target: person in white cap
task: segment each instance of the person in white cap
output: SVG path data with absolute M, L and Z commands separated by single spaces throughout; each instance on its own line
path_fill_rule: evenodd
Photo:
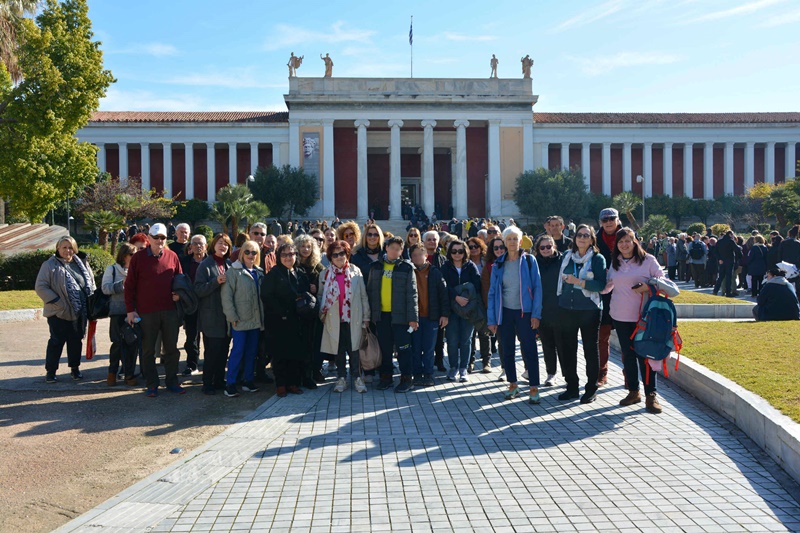
M 177 255 L 166 247 L 167 230 L 164 224 L 156 223 L 149 229 L 148 240 L 149 246 L 133 256 L 130 263 L 125 285 L 125 300 L 127 315 L 127 322 L 132 325 L 139 322 L 142 332 L 142 350 L 141 365 L 147 388 L 146 393 L 149 398 L 158 396 L 159 376 L 155 360 L 156 343 L 160 332 L 162 344 L 162 357 L 165 368 L 165 382 L 167 390 L 176 394 L 185 394 L 178 380 L 179 352 L 177 346 L 179 329 L 181 324 L 175 303 L 180 298 L 172 289 L 173 279 L 178 274 L 182 274 L 182 269 Z

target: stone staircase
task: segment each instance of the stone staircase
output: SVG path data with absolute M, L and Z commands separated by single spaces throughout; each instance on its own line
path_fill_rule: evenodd
M 61 237 L 68 234 L 67 229 L 62 226 L 43 224 L 14 223 L 16 224 L 0 224 L 0 255 L 13 255 L 18 253 L 40 249 L 54 251 L 56 244 Z

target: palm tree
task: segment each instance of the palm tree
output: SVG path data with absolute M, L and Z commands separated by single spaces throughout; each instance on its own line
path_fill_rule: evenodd
M 637 222 L 632 212 L 637 209 L 642 203 L 642 199 L 637 195 L 631 192 L 627 191 L 619 194 L 613 197 L 612 202 L 613 207 L 619 211 L 625 213 L 630 224 L 638 228 L 642 227 Z
M 22 80 L 22 74 L 17 64 L 16 53 L 20 43 L 19 25 L 24 16 L 35 14 L 42 0 L 0 0 L 0 59 L 8 71 L 15 84 Z
M 106 249 L 108 242 L 109 233 L 112 236 L 111 241 L 112 245 L 111 250 L 112 257 L 116 252 L 116 247 L 119 231 L 127 227 L 124 217 L 111 211 L 105 210 L 99 210 L 86 213 L 84 216 L 84 226 L 90 229 L 95 229 L 98 233 L 98 244 Z
M 214 205 L 211 216 L 222 224 L 224 233 L 228 233 L 228 222 L 234 239 L 238 234 L 240 221 L 246 219 L 250 221 L 268 216 L 270 211 L 265 204 L 253 200 L 253 195 L 246 185 L 228 185 L 217 192 L 217 201 Z

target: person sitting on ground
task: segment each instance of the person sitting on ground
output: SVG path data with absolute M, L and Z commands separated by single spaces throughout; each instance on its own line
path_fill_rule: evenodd
M 798 276 L 798 269 L 791 264 L 783 262 L 767 270 L 767 279 L 760 291 L 757 300 L 757 304 L 753 309 L 754 320 L 763 321 L 800 320 L 800 305 L 794 285 L 790 280 Z

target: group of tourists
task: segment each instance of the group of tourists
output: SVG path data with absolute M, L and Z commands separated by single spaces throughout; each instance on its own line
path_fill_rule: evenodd
M 396 394 L 434 385 L 437 370 L 453 382 L 468 383 L 480 356 L 480 372 L 492 374 L 492 353 L 498 353 L 501 365 L 497 379 L 509 382 L 503 396 L 510 400 L 523 394 L 519 381 L 526 381 L 529 404 L 541 403 L 540 388 L 555 386 L 559 366 L 566 386 L 557 399 L 591 404 L 607 381 L 611 331 L 615 329 L 620 340 L 627 394 L 620 402 L 621 406 L 642 402 L 639 379 L 643 380 L 647 411 L 659 414 L 656 373 L 647 374 L 647 361 L 633 350 L 630 340 L 650 285 L 665 281 L 661 265 L 631 229 L 622 226 L 615 208 L 602 209 L 597 230 L 585 224 L 566 226 L 561 216 L 547 217 L 542 234 L 531 239 L 510 220 L 506 228 L 490 220 L 456 221 L 447 233 L 434 226 L 424 232 L 411 223 L 405 238 L 385 232 L 372 220 L 362 227 L 353 221 L 299 225 L 288 235 L 279 224 L 254 223 L 235 246 L 228 235 L 219 233 L 209 242 L 183 222 L 174 227 L 158 223 L 129 234 L 117 249 L 116 262 L 103 273 L 101 291 L 111 297 L 108 385 L 114 386 L 120 378 L 130 387 L 141 384 L 134 368 L 138 357 L 147 397 L 157 397 L 160 385 L 157 357 L 164 366 L 166 391 L 185 394 L 179 376 L 199 373 L 200 338 L 203 343 L 202 392 L 211 396 L 221 390 L 228 398 L 259 390 L 257 383 L 275 383 L 277 395 L 299 394 L 324 382 L 323 365 L 336 376 L 334 391 L 341 394 L 350 386 L 362 394 L 372 382 L 377 390 L 395 389 Z M 46 381 L 54 382 L 65 343 L 72 379 L 81 380 L 80 355 L 87 322 L 87 304 L 95 289 L 93 275 L 71 236 L 60 239 L 55 254 L 42 265 L 36 284 L 50 328 L 46 360 Z M 716 247 L 723 279 L 733 277 L 724 243 L 735 238 L 728 234 L 713 244 L 696 235 L 683 242 L 690 251 L 696 242 L 704 253 L 697 260 L 691 252 L 677 262 L 691 265 L 696 282 L 706 276 L 694 261 L 708 261 L 709 247 Z M 380 348 L 381 366 L 372 370 L 361 369 L 359 353 L 373 334 Z M 185 328 L 186 367 L 179 373 L 178 331 Z M 537 337 L 541 340 L 547 377 L 540 380 Z M 585 379 L 578 376 L 579 335 L 585 364 Z M 797 225 L 780 247 L 789 251 L 788 242 L 797 243 Z M 516 359 L 518 342 L 525 371 L 518 377 Z M 754 234 L 749 257 L 764 245 Z M 769 292 L 754 281 L 758 272 L 751 270 L 754 291 Z M 768 266 L 768 276 L 781 277 L 779 269 Z M 769 265 L 770 250 L 765 248 L 764 262 Z M 400 380 L 395 382 L 395 358 Z

